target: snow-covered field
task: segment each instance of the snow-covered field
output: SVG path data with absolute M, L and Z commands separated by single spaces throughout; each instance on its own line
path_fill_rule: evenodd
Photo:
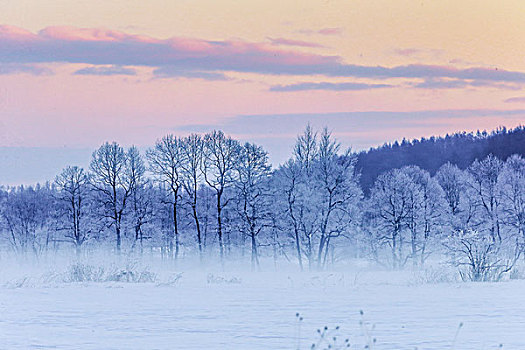
M 316 273 L 299 273 L 295 271 L 231 272 L 187 270 L 180 275 L 176 269 L 165 269 L 155 282 L 138 283 L 116 282 L 62 282 L 57 276 L 34 271 L 25 276 L 3 268 L 0 290 L 0 349 L 7 349 L 308 349 L 319 338 L 317 329 L 327 326 L 338 337 L 338 345 L 349 337 L 352 349 L 363 349 L 369 342 L 376 349 L 525 349 L 525 280 L 517 280 L 495 283 L 434 282 L 427 273 L 375 271 L 366 269 Z M 296 313 L 303 317 L 302 321 L 297 320 Z

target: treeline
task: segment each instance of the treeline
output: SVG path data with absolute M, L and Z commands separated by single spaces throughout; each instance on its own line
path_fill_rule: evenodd
M 434 173 L 415 165 L 391 169 L 379 175 L 367 195 L 363 195 L 357 167 L 358 155 L 342 148 L 327 129 L 317 132 L 308 126 L 297 138 L 292 157 L 277 169 L 271 170 L 265 149 L 251 143 L 243 144 L 219 131 L 201 135 L 193 134 L 187 137 L 165 136 L 143 154 L 134 147 L 125 149 L 116 143 L 106 143 L 93 153 L 89 169 L 66 167 L 51 184 L 5 188 L 0 191 L 0 221 L 2 243 L 21 256 L 74 248 L 78 255 L 102 247 L 111 248 L 115 254 L 153 254 L 175 260 L 194 256 L 202 261 L 214 256 L 220 261 L 249 259 L 254 270 L 259 266 L 261 256 L 272 258 L 276 266 L 280 260 L 288 260 L 302 268 L 321 268 L 351 257 L 366 257 L 393 268 L 424 265 L 430 255 L 445 256 L 458 266 L 464 278 L 478 280 L 498 279 L 512 269 L 521 254 L 525 235 L 525 160 L 517 154 L 503 161 L 492 154 L 472 162 L 464 169 L 447 162 Z
M 475 159 L 482 159 L 491 154 L 503 160 L 514 154 L 525 156 L 525 126 L 520 126 L 509 130 L 502 127 L 489 133 L 485 131 L 473 133 L 462 132 L 442 137 L 435 137 L 416 139 L 411 141 L 404 139 L 400 142 L 391 143 L 359 153 L 357 164 L 357 168 L 361 174 L 360 183 L 367 194 L 377 177 L 382 173 L 389 170 L 409 165 L 416 165 L 428 171 L 434 175 L 441 166 L 448 162 L 457 166 L 461 169 L 466 169 Z

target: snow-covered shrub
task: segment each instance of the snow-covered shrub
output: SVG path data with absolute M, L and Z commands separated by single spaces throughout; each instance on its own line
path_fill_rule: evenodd
M 515 245 L 505 240 L 501 241 L 492 237 L 489 233 L 475 230 L 466 230 L 450 236 L 445 243 L 450 259 L 450 263 L 457 268 L 460 275 L 463 281 L 498 281 L 502 279 L 504 275 L 512 271 L 522 251 L 520 245 Z
M 31 280 L 28 276 L 11 281 L 8 281 L 3 284 L 3 287 L 6 288 L 11 289 L 15 289 L 24 287 L 32 285 L 31 284 Z
M 133 265 L 128 265 L 124 268 L 113 268 L 109 269 L 101 266 L 95 266 L 81 263 L 77 263 L 71 265 L 65 273 L 59 279 L 67 283 L 78 282 L 119 282 L 140 283 L 155 282 L 157 278 L 156 274 L 145 269 L 139 269 Z
M 121 282 L 142 283 L 155 282 L 157 278 L 156 274 L 146 270 L 135 270 L 128 268 L 124 269 L 121 269 L 112 273 L 107 276 L 107 281 Z
M 521 274 L 519 270 L 517 269 L 513 269 L 509 274 L 509 279 L 513 280 L 516 279 L 521 279 Z
M 175 273 L 170 276 L 163 281 L 161 282 L 157 282 L 156 286 L 174 286 L 180 283 L 181 278 L 182 280 L 183 273 Z
M 428 266 L 424 268 L 415 272 L 413 278 L 409 283 L 416 285 L 429 284 L 444 283 L 457 282 L 457 276 L 454 271 L 449 268 L 447 269 L 442 266 L 436 267 Z
M 238 277 L 232 276 L 234 277 L 229 277 L 219 276 L 209 273 L 207 276 L 207 283 L 210 284 L 240 284 L 242 283 L 242 279 Z
M 98 267 L 81 263 L 71 264 L 66 272 L 64 276 L 64 282 L 103 282 L 105 279 L 105 271 L 103 267 Z

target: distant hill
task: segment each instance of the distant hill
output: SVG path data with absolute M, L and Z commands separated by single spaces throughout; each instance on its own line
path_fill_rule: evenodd
M 361 173 L 361 184 L 366 193 L 370 189 L 378 175 L 385 171 L 407 165 L 417 165 L 433 174 L 446 162 L 450 162 L 462 169 L 466 168 L 476 159 L 481 159 L 492 154 L 503 160 L 513 154 L 525 155 L 525 126 L 520 126 L 514 129 L 508 130 L 503 127 L 489 133 L 485 131 L 474 133 L 463 132 L 439 137 L 422 138 L 410 141 L 404 139 L 400 142 L 391 143 L 359 153 L 358 157 L 357 168 Z

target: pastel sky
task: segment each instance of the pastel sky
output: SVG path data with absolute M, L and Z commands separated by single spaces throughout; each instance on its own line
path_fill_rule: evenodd
M 148 0 L 0 0 L 0 160 L 7 164 L 0 173 L 0 183 L 44 180 L 44 175 L 28 176 L 28 172 L 47 175 L 72 158 L 63 155 L 93 149 L 106 140 L 146 147 L 166 133 L 184 134 L 220 128 L 240 139 L 258 142 L 271 152 L 273 162 L 277 164 L 288 156 L 295 136 L 309 122 L 318 127 L 327 125 L 345 145 L 361 149 L 404 137 L 411 138 L 464 130 L 491 129 L 500 126 L 514 127 L 525 122 L 525 2 L 521 0 L 417 0 L 263 0 Z M 59 155 L 44 171 L 41 153 Z M 26 161 L 26 167 L 14 166 L 12 152 L 19 152 L 18 163 Z

